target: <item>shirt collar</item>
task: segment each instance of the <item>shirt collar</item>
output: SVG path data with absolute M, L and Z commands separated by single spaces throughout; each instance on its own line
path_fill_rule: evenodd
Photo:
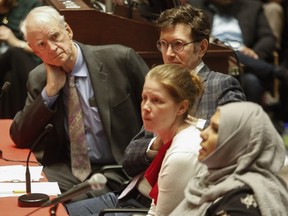
M 198 73 L 204 66 L 204 62 L 202 60 L 196 67 L 194 70 L 196 73 L 197 75 Z
M 83 64 L 85 64 L 83 55 L 81 50 L 78 44 L 76 43 L 73 44 L 75 45 L 77 49 L 77 54 L 78 52 L 76 62 L 71 74 L 76 77 L 87 77 L 87 72 L 86 70 L 82 70 L 83 66 Z

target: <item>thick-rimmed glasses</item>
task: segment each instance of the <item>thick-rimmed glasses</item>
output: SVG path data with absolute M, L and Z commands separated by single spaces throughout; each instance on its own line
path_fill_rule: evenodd
M 191 41 L 187 43 L 182 42 L 184 41 L 178 40 L 174 41 L 171 43 L 166 42 L 168 41 L 162 40 L 158 40 L 156 44 L 159 51 L 162 52 L 166 52 L 170 44 L 172 49 L 175 52 L 182 52 L 185 46 L 192 43 L 196 43 L 198 41 Z

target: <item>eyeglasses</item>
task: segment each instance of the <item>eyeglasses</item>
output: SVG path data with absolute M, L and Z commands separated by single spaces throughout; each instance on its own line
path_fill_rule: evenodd
M 185 46 L 192 43 L 196 43 L 199 41 L 193 41 L 186 43 L 185 43 L 182 41 L 178 40 L 174 41 L 171 43 L 169 43 L 164 40 L 158 40 L 156 45 L 157 45 L 158 50 L 161 52 L 166 52 L 170 44 L 171 46 L 173 51 L 176 52 L 182 52 Z

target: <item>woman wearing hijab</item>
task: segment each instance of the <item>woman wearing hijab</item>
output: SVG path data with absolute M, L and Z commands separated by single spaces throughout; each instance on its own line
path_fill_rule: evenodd
M 219 107 L 211 120 L 209 127 L 201 133 L 202 140 L 198 159 L 207 166 L 208 170 L 205 174 L 190 180 L 185 191 L 185 198 L 175 210 L 170 214 L 174 216 L 179 215 L 183 216 L 187 215 L 200 216 L 236 216 L 240 215 L 267 216 L 287 216 L 288 196 L 287 184 L 277 175 L 284 162 L 285 156 L 285 151 L 284 144 L 282 139 L 275 129 L 268 116 L 259 105 L 249 102 L 232 103 Z

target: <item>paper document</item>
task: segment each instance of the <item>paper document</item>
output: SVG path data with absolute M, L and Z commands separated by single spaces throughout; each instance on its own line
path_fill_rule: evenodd
M 0 183 L 0 197 L 5 197 L 18 196 L 22 195 L 26 193 L 26 184 L 22 182 L 23 183 Z M 61 194 L 58 183 L 56 182 L 32 182 L 31 185 L 31 193 L 43 193 L 49 195 L 57 195 Z
M 9 166 L 0 166 L 0 182 L 8 182 L 6 181 L 13 182 L 25 182 L 25 180 L 26 166 L 20 165 L 13 165 Z M 31 181 L 39 181 L 39 180 L 44 177 L 41 174 L 43 167 L 41 166 L 30 166 L 29 169 L 30 171 Z

